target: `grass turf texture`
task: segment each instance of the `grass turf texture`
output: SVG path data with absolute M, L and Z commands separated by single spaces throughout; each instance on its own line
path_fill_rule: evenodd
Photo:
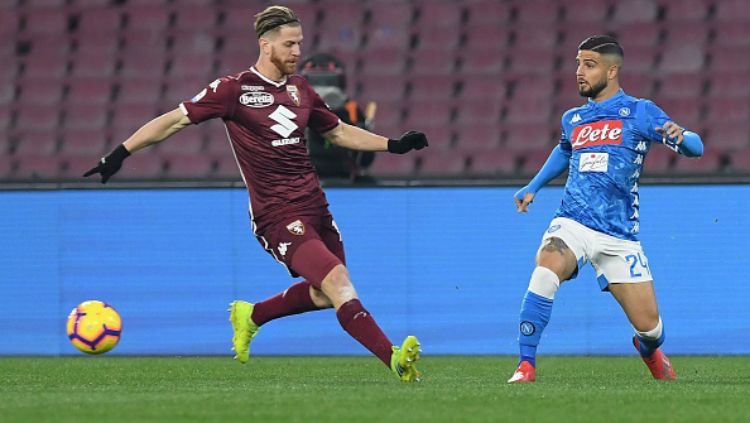
M 711 422 L 749 421 L 750 357 L 673 357 L 679 380 L 674 383 L 653 381 L 638 357 L 541 357 L 537 384 L 506 385 L 515 363 L 515 357 L 424 356 L 419 367 L 424 374 L 421 384 L 402 384 L 373 357 L 254 357 L 243 367 L 227 357 L 102 357 L 31 357 L 0 357 L 0 417 L 1 422 L 163 421 L 350 421 L 355 422 L 380 421 L 532 421 L 537 422 L 602 421 L 610 423 L 619 421 L 646 422 L 696 421 Z

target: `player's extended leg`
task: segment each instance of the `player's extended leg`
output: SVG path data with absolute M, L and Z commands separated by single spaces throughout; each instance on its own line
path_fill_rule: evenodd
M 671 380 L 676 379 L 676 374 L 670 361 L 660 348 L 665 338 L 662 321 L 660 317 L 654 289 L 652 281 L 637 283 L 609 283 L 609 290 L 621 306 L 637 333 L 633 338 L 633 343 L 655 379 L 664 380 Z
M 507 383 L 531 382 L 535 381 L 536 351 L 541 335 L 549 320 L 551 315 L 554 296 L 561 282 L 571 277 L 578 267 L 575 255 L 560 238 L 552 237 L 546 239 L 537 256 L 537 266 L 532 273 L 528 290 L 523 299 L 520 315 L 519 336 L 519 343 L 520 355 L 518 367 Z
M 249 358 L 250 343 L 257 334 L 261 325 L 281 317 L 332 307 L 332 303 L 326 295 L 307 281 L 303 281 L 294 284 L 282 293 L 255 304 L 243 301 L 234 301 L 230 308 L 230 320 L 233 326 L 233 348 L 236 354 L 235 359 L 242 363 L 246 363 Z

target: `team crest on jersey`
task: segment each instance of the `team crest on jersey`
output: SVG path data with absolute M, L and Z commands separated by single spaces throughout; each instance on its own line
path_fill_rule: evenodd
M 294 85 L 287 85 L 286 88 L 289 96 L 296 106 L 300 106 L 300 99 L 299 92 L 296 86 Z
M 579 149 L 599 145 L 608 145 L 621 144 L 622 140 L 622 121 L 616 120 L 594 122 L 578 126 L 574 130 L 571 142 L 573 149 Z
M 621 107 L 619 111 L 620 116 L 625 117 L 629 116 L 631 113 L 630 109 L 627 107 Z
M 303 223 L 299 220 L 295 220 L 295 221 L 291 223 L 286 226 L 287 230 L 293 235 L 301 236 L 305 234 L 305 228 Z
M 245 92 L 239 97 L 239 101 L 242 105 L 254 108 L 261 108 L 269 106 L 274 103 L 274 98 L 272 94 L 262 91 L 253 91 L 249 92 Z

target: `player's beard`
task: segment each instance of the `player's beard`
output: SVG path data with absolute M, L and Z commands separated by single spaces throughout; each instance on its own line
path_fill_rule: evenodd
M 596 98 L 601 91 L 607 87 L 607 79 L 605 78 L 593 85 L 588 83 L 586 87 L 579 86 L 579 94 L 584 97 L 592 98 Z
M 277 56 L 274 48 L 272 47 L 270 60 L 277 68 L 281 72 L 283 76 L 286 76 L 294 74 L 296 70 L 296 63 L 290 63 L 283 60 L 278 56 Z

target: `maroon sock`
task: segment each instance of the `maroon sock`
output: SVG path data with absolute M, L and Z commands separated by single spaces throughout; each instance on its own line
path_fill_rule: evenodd
M 358 299 L 353 299 L 341 305 L 336 314 L 339 321 L 344 330 L 379 358 L 384 364 L 390 368 L 390 362 L 392 350 L 392 344 L 379 327 L 368 311 L 364 309 L 361 303 Z
M 308 281 L 303 281 L 290 286 L 287 290 L 275 296 L 255 304 L 251 317 L 252 321 L 257 325 L 260 326 L 274 319 L 282 317 L 320 309 L 319 307 L 314 304 L 309 291 L 311 285 Z

